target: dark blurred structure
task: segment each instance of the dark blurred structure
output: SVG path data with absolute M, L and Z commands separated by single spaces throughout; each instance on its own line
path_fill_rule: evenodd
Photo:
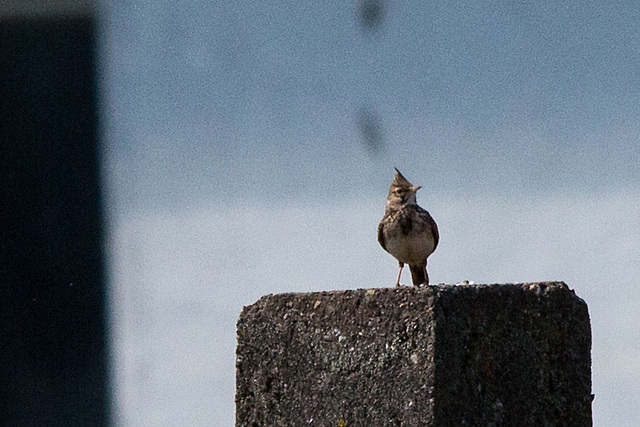
M 385 9 L 385 5 L 382 0 L 359 0 L 358 5 L 358 18 L 363 29 L 369 32 L 376 32 L 382 25 L 386 11 Z
M 378 109 L 370 105 L 361 107 L 357 115 L 358 128 L 362 137 L 363 144 L 369 153 L 374 154 L 378 154 L 385 148 L 385 138 L 381 115 L 379 114 Z M 386 11 L 385 6 L 382 0 L 358 0 L 357 5 L 357 17 L 361 28 L 368 37 L 379 32 L 383 25 Z M 368 91 L 375 90 L 377 69 L 379 65 L 375 59 L 374 51 L 378 50 L 379 46 L 370 38 L 368 38 L 368 64 L 369 74 Z M 366 97 L 371 98 L 373 93 L 366 93 Z
M 105 280 L 102 241 L 103 233 L 98 156 L 95 56 L 96 24 L 83 1 L 79 9 L 74 6 L 48 14 L 48 7 L 57 2 L 24 2 L 28 4 L 40 3 L 41 9 L 15 12 L 10 6 L 0 6 L 0 396 L 0 426 L 103 426 L 109 424 Z
M 361 134 L 363 138 L 364 144 L 368 151 L 375 154 L 384 149 L 384 135 L 380 115 L 375 110 L 371 109 L 361 108 L 358 117 L 358 123 Z

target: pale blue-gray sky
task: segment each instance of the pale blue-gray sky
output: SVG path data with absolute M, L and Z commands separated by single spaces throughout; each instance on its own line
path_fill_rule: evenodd
M 445 2 L 390 2 L 379 33 L 363 33 L 356 16 L 356 1 L 176 1 L 105 2 L 101 37 L 105 156 L 113 264 L 118 416 L 123 425 L 155 425 L 154 416 L 181 424 L 230 424 L 233 416 L 233 325 L 240 308 L 265 293 L 389 285 L 382 277 L 393 279 L 395 264 L 375 243 L 375 230 L 395 165 L 413 182 L 424 186 L 418 198 L 441 225 L 443 240 L 431 263 L 437 282 L 564 280 L 589 302 L 594 325 L 594 381 L 596 426 L 631 426 L 640 415 L 632 397 L 640 393 L 640 378 L 628 366 L 639 352 L 634 309 L 640 301 L 633 293 L 640 249 L 640 231 L 635 220 L 640 198 L 640 5 L 630 1 L 569 2 L 493 1 L 464 4 Z M 385 145 L 379 153 L 370 152 L 357 125 L 363 108 L 379 115 Z M 341 215 L 351 218 L 337 231 L 330 227 Z M 335 244 L 338 237 L 361 251 Z
M 125 207 L 170 204 L 180 206 L 194 199 L 225 196 L 256 200 L 278 199 L 284 190 L 292 197 L 330 197 L 336 172 L 352 193 L 374 193 L 387 178 L 389 168 L 396 165 L 418 175 L 435 192 L 449 194 L 544 192 L 558 190 L 586 192 L 598 189 L 635 188 L 640 157 L 640 25 L 640 6 L 632 2 L 557 2 L 547 6 L 532 2 L 487 2 L 453 6 L 448 2 L 395 2 L 389 6 L 381 31 L 370 38 L 359 29 L 354 1 L 300 2 L 199 1 L 195 2 L 115 2 L 107 8 L 105 51 L 107 55 L 106 86 L 112 161 Z M 375 159 L 366 151 L 357 127 L 357 113 L 363 107 L 376 109 L 381 118 L 386 144 L 386 151 Z

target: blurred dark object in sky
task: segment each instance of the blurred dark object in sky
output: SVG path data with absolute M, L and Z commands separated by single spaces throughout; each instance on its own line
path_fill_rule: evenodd
M 109 422 L 106 293 L 103 254 L 102 204 L 99 177 L 98 123 L 95 59 L 96 24 L 89 13 L 72 17 L 0 17 L 0 186 L 0 386 L 0 426 L 106 426 Z
M 358 113 L 358 126 L 363 139 L 364 144 L 368 151 L 374 154 L 377 154 L 383 150 L 384 146 L 384 135 L 382 121 L 376 110 L 369 108 L 361 108 Z
M 366 31 L 372 33 L 378 31 L 382 24 L 385 14 L 385 6 L 382 0 L 358 0 L 358 17 L 362 27 Z

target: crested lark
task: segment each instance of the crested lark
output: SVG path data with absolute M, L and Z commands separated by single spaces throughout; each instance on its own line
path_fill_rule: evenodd
M 438 244 L 439 236 L 437 225 L 429 213 L 418 205 L 416 199 L 416 192 L 422 187 L 413 185 L 396 169 L 396 173 L 390 187 L 386 204 L 385 214 L 378 227 L 378 240 L 383 249 L 387 251 L 397 259 L 399 264 L 399 271 L 395 286 L 400 286 L 400 277 L 405 263 L 409 265 L 411 273 L 413 285 L 418 286 L 429 283 L 429 278 L 427 272 L 427 257 L 434 252 Z

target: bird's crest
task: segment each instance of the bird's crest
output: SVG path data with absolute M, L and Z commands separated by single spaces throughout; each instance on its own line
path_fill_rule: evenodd
M 397 168 L 395 168 L 396 172 L 392 184 L 392 186 L 399 187 L 413 187 L 413 186 L 401 173 Z

